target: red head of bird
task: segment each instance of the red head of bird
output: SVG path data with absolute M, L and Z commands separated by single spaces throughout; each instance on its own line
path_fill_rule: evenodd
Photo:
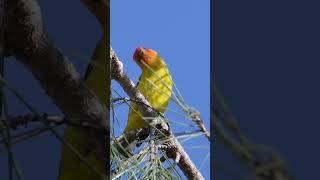
M 148 48 L 138 47 L 135 51 L 133 57 L 134 61 L 143 69 L 147 66 L 151 67 L 157 66 L 158 63 L 157 62 L 159 59 L 158 53 L 154 50 Z

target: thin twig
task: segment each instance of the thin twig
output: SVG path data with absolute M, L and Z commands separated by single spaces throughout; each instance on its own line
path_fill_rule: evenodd
M 199 128 L 204 134 L 207 138 L 210 143 L 210 133 L 205 126 L 204 123 L 203 119 L 201 117 L 199 112 L 194 110 L 189 110 L 188 115 L 192 120 Z
M 50 125 L 54 126 L 58 126 L 62 124 L 64 124 L 76 127 L 87 128 L 99 131 L 103 131 L 106 135 L 109 132 L 104 128 L 100 126 L 93 124 L 88 121 L 79 119 L 74 119 L 57 116 L 48 116 L 47 114 L 43 114 L 42 117 L 33 115 L 31 114 L 25 114 L 27 115 L 14 117 L 4 120 L 5 119 L 0 119 L 0 128 L 5 128 L 16 129 L 20 126 L 26 126 L 31 123 L 38 122 L 47 121 Z

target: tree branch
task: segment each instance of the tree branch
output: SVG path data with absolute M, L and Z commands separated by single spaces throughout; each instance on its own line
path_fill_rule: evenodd
M 210 143 L 210 133 L 205 126 L 204 123 L 203 119 L 201 117 L 199 112 L 197 111 L 190 111 L 188 114 L 188 115 L 192 120 L 204 134 Z
M 109 112 L 106 107 L 101 104 L 95 94 L 87 88 L 85 84 L 80 78 L 79 74 L 74 67 L 49 38 L 43 24 L 40 7 L 35 0 L 11 0 L 6 2 L 6 8 L 11 11 L 6 16 L 6 25 L 5 27 L 7 47 L 6 45 L 7 54 L 13 55 L 33 74 L 47 94 L 62 111 L 68 119 L 84 119 L 91 123 L 107 130 L 109 125 L 106 120 L 108 116 Z M 85 134 L 88 139 L 89 144 L 93 146 L 101 158 L 105 159 L 106 165 L 107 166 L 106 146 L 104 133 L 100 133 L 96 131 L 79 128 L 79 132 Z
M 19 126 L 26 126 L 32 123 L 46 121 L 51 125 L 54 126 L 64 125 L 63 124 L 71 126 L 84 128 L 87 129 L 91 129 L 97 131 L 101 131 L 105 133 L 107 136 L 108 131 L 100 126 L 91 123 L 86 120 L 76 119 L 68 119 L 64 117 L 56 116 L 48 116 L 47 114 L 43 114 L 41 117 L 30 114 L 25 114 L 27 115 L 21 116 L 12 117 L 8 119 L 4 119 L 0 120 L 0 128 L 5 128 L 14 129 L 12 130 L 18 129 Z
M 146 99 L 138 90 L 135 86 L 133 82 L 127 75 L 124 70 L 123 65 L 111 47 L 110 46 L 111 53 L 110 51 L 111 67 L 111 77 L 118 82 L 131 99 L 132 99 L 146 105 L 138 105 L 138 109 L 144 117 L 151 117 L 155 118 L 152 121 L 159 118 L 158 113 L 154 109 L 149 107 L 150 103 Z M 161 125 L 164 134 L 168 135 L 170 137 L 167 144 L 165 149 L 167 154 L 169 158 L 172 158 L 176 160 L 178 165 L 185 175 L 190 179 L 204 179 L 201 173 L 193 163 L 190 158 L 181 145 L 170 130 L 168 126 L 162 120 Z

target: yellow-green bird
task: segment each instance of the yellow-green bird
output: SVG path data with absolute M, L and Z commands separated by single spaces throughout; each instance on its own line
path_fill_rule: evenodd
M 137 88 L 146 98 L 149 102 L 151 106 L 164 115 L 171 97 L 172 91 L 172 86 L 173 82 L 168 68 L 165 62 L 159 55 L 156 51 L 148 48 L 138 47 L 135 51 L 133 57 L 134 61 L 141 67 L 142 73 L 137 84 Z M 137 104 L 131 100 L 128 121 L 124 132 L 127 132 L 149 126 L 148 121 L 144 120 L 141 114 L 137 109 Z
M 107 35 L 108 34 L 104 33 L 97 46 L 94 53 L 93 58 L 90 63 L 85 76 L 85 82 L 88 88 L 95 92 L 100 102 L 104 104 L 108 109 L 110 100 L 110 79 L 107 75 L 109 71 L 109 67 L 107 65 L 107 51 L 109 51 L 109 48 L 107 48 Z M 63 146 L 58 180 L 100 180 L 103 178 L 94 172 L 78 159 L 74 153 L 70 151 L 67 147 Z M 84 160 L 86 160 L 89 165 L 94 166 L 99 172 L 104 173 L 106 172 L 105 162 L 103 161 L 106 159 L 96 157 L 94 151 L 92 151 L 94 147 L 88 147 L 88 137 L 83 135 L 77 128 L 71 127 L 67 127 L 63 138 L 73 146 L 81 155 Z

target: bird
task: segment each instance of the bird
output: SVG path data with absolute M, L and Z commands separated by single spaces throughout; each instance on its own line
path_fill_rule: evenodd
M 145 97 L 153 108 L 163 115 L 165 112 L 169 103 L 171 97 L 173 81 L 169 70 L 164 60 L 158 53 L 159 52 L 149 48 L 139 47 L 134 50 L 133 59 L 140 68 L 142 72 L 140 76 L 136 87 Z M 142 105 L 137 102 L 131 101 L 130 106 L 127 123 L 124 132 L 129 132 L 137 129 L 144 128 L 149 126 L 149 124 L 144 118 L 137 108 L 138 105 Z

